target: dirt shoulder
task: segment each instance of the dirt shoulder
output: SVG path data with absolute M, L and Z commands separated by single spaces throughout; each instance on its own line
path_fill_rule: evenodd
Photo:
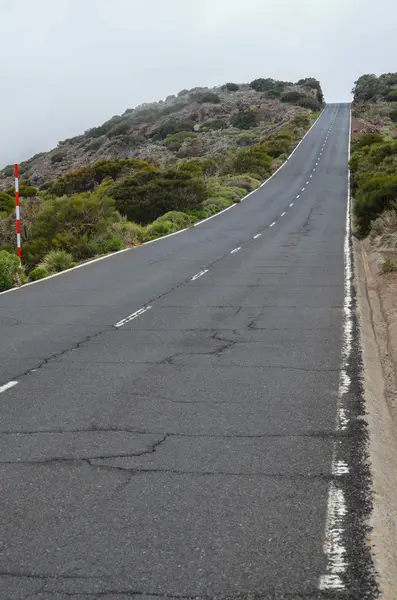
M 396 383 L 397 361 L 397 274 L 382 275 L 380 267 L 383 256 L 366 242 L 354 241 L 354 249 L 356 284 L 363 353 L 365 386 L 366 416 L 368 424 L 370 441 L 369 455 L 373 480 L 373 510 L 371 518 L 371 543 L 374 553 L 374 562 L 380 577 L 379 580 L 384 600 L 392 600 L 396 599 L 397 581 L 397 428 L 397 404 Z

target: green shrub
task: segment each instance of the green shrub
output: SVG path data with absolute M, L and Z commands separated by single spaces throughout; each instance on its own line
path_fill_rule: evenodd
M 160 126 L 151 133 L 151 137 L 156 140 L 162 140 L 168 137 L 168 136 L 176 134 L 183 131 L 193 132 L 194 122 L 192 121 L 170 121 L 165 124 Z
M 164 143 L 169 150 L 174 151 L 178 151 L 181 147 L 186 139 L 195 138 L 196 134 L 190 132 L 184 131 L 167 137 L 164 141 Z
M 189 215 L 183 212 L 175 211 L 170 211 L 157 218 L 156 222 L 168 221 L 173 223 L 181 229 L 188 227 L 191 223 L 191 218 L 190 220 Z
M 360 135 L 357 139 L 352 142 L 352 151 L 354 151 L 370 145 L 381 143 L 384 141 L 381 135 L 377 133 L 365 133 Z
M 229 82 L 222 86 L 223 91 L 224 90 L 226 90 L 231 92 L 236 91 L 237 91 L 241 88 L 240 87 L 238 84 L 230 82 Z
M 395 109 L 391 111 L 389 115 L 393 123 L 397 123 L 397 109 Z
M 29 273 L 29 277 L 32 281 L 36 281 L 44 278 L 50 275 L 47 269 L 43 267 L 37 267 Z
M 94 152 L 98 150 L 102 145 L 103 141 L 99 139 L 94 139 L 93 141 L 89 143 L 86 147 L 86 150 L 90 152 Z
M 142 172 L 132 176 L 128 176 L 108 187 L 106 193 L 115 200 L 118 211 L 130 220 L 145 225 L 153 221 L 170 210 L 184 212 L 200 202 L 205 198 L 206 188 L 202 178 L 192 176 L 181 170 L 170 169 L 163 172 Z
M 13 212 L 13 211 L 15 207 L 15 198 L 11 195 L 7 193 L 4 191 L 0 191 L 0 213 L 5 213 L 7 214 Z
M 256 145 L 248 148 L 244 148 L 236 152 L 231 162 L 231 173 L 245 173 L 249 172 L 261 179 L 268 177 L 271 173 L 272 167 L 272 160 L 266 151 L 266 146 L 260 145 Z
M 287 154 L 291 151 L 292 147 L 292 137 L 289 131 L 269 139 L 265 144 L 267 153 L 272 157 L 276 158 L 283 154 Z
M 7 165 L 2 171 L 2 172 L 6 177 L 10 177 L 14 176 L 14 166 L 12 165 Z
M 115 252 L 121 250 L 124 246 L 123 241 L 120 237 L 116 236 L 111 238 L 106 242 L 105 247 L 105 252 Z
M 217 130 L 219 130 L 224 129 L 228 127 L 228 124 L 226 120 L 222 119 L 212 119 L 214 120 L 209 120 L 203 123 L 200 127 L 200 131 Z
M 253 144 L 258 143 L 260 135 L 260 134 L 257 129 L 254 131 L 245 131 L 234 138 L 235 142 L 239 147 L 248 146 L 252 145 Z
M 397 100 L 397 88 L 393 89 L 387 94 L 385 98 L 387 102 L 396 102 Z
M 115 125 L 115 126 L 111 128 L 107 134 L 107 138 L 111 138 L 125 134 L 129 131 L 131 126 L 131 122 L 129 121 L 124 121 Z
M 315 98 L 308 96 L 304 96 L 297 100 L 296 104 L 304 108 L 307 108 L 314 112 L 319 111 L 321 108 L 321 103 Z
M 218 210 L 222 210 L 226 208 L 232 204 L 233 202 L 230 200 L 224 197 L 214 196 L 216 197 L 211 197 L 201 203 L 203 207 L 214 206 L 218 208 Z
M 255 178 L 248 174 L 244 174 L 240 175 L 228 176 L 222 178 L 222 183 L 225 185 L 230 187 L 233 186 L 243 189 L 247 192 L 253 191 L 254 189 L 258 188 L 261 182 L 260 180 Z
M 256 91 L 260 92 L 264 92 L 270 89 L 274 88 L 276 81 L 270 78 L 260 78 L 255 80 L 250 83 L 250 87 Z
M 210 92 L 205 92 L 203 93 L 198 95 L 198 102 L 201 104 L 206 103 L 210 103 L 217 104 L 221 102 L 220 98 L 217 94 Z
M 141 244 L 146 238 L 146 232 L 145 228 L 138 224 L 127 220 L 125 216 L 121 220 L 110 225 L 107 230 L 107 233 L 115 237 L 121 238 L 123 242 L 123 246 L 128 247 L 135 246 Z
M 12 288 L 25 282 L 26 280 L 23 269 L 17 256 L 8 252 L 5 250 L 0 250 L 0 291 L 4 291 Z
M 272 99 L 280 98 L 281 94 L 281 91 L 276 89 L 271 89 L 267 91 L 267 98 Z
M 374 220 L 397 199 L 397 175 L 381 174 L 373 174 L 365 179 L 358 189 L 354 205 L 354 213 L 358 230 L 361 235 L 367 235 L 370 229 L 371 223 Z
M 292 90 L 282 94 L 280 98 L 282 102 L 288 103 L 297 104 L 299 100 L 301 100 L 303 97 L 301 93 L 297 91 Z
M 257 114 L 252 110 L 246 110 L 244 111 L 240 111 L 232 115 L 231 121 L 231 125 L 238 128 L 243 129 L 249 129 L 257 126 Z
M 24 243 L 23 248 L 23 260 L 28 269 L 32 269 L 36 265 L 42 260 L 49 249 L 49 242 L 47 239 L 40 237 L 34 237 L 34 238 Z
M 157 220 L 147 226 L 146 231 L 148 240 L 150 240 L 167 235 L 176 231 L 179 229 L 173 222 L 169 221 L 157 221 Z
M 69 253 L 63 250 L 50 250 L 45 256 L 39 266 L 47 270 L 50 274 L 60 272 L 70 268 L 71 264 L 73 261 L 73 256 Z
M 66 156 L 66 153 L 64 152 L 57 152 L 53 153 L 50 160 L 51 160 L 51 164 L 55 164 L 63 161 Z

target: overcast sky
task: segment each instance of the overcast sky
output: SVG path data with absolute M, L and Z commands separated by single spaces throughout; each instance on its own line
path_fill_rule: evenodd
M 246 82 L 258 77 L 269 77 L 294 81 L 302 77 L 314 76 L 321 81 L 328 102 L 349 101 L 353 81 L 363 73 L 397 71 L 396 35 L 397 0 L 30 0 L 0 0 L 0 123 L 1 129 L 0 166 L 25 159 L 37 152 L 49 149 L 62 139 L 76 135 L 133 106 L 161 99 L 184 88 L 222 84 L 227 81 Z

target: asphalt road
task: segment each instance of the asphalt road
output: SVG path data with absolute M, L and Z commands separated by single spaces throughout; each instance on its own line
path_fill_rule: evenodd
M 354 429 L 341 433 L 336 430 L 344 315 L 344 251 L 348 166 L 349 105 L 330 105 L 285 166 L 267 184 L 237 206 L 187 231 L 106 259 L 0 297 L 0 598 L 45 600 L 122 599 L 130 597 L 309 599 L 375 597 L 368 550 L 365 546 L 361 518 L 368 508 L 366 477 L 360 462 L 366 435 Z M 337 578 L 342 584 L 319 586 L 324 575 L 332 573 L 332 559 L 324 548 L 331 487 L 338 476 L 347 500 L 339 526 L 343 553 Z M 349 475 L 334 473 L 336 443 L 350 465 Z M 359 412 L 360 386 L 351 395 L 351 409 Z M 359 355 L 351 369 L 359 377 Z

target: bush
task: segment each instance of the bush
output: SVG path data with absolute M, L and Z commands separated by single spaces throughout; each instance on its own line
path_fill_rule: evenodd
M 209 120 L 203 123 L 200 127 L 200 131 L 216 130 L 220 130 L 228 127 L 228 124 L 226 120 L 222 119 L 212 119 L 214 120 Z
M 8 165 L 2 170 L 2 174 L 7 177 L 11 177 L 14 176 L 14 166 L 12 165 Z
M 354 213 L 358 230 L 361 235 L 367 235 L 370 229 L 371 223 L 374 220 L 397 199 L 397 175 L 381 174 L 372 174 L 362 182 L 358 190 L 354 206 Z
M 183 131 L 187 131 L 193 133 L 194 121 L 171 121 L 154 130 L 151 134 L 151 137 L 155 140 L 162 140 L 168 137 L 168 136 L 176 134 Z
M 240 111 L 234 114 L 231 119 L 231 125 L 238 128 L 243 129 L 249 129 L 257 126 L 257 117 L 256 113 L 252 110 L 246 110 L 244 111 Z
M 231 162 L 231 171 L 234 173 L 251 173 L 263 180 L 271 174 L 272 166 L 272 160 L 266 151 L 266 146 L 260 145 L 256 145 L 248 148 L 244 148 L 236 152 Z
M 270 78 L 260 78 L 255 80 L 250 83 L 250 87 L 256 91 L 260 92 L 264 92 L 270 89 L 274 88 L 276 81 Z
M 54 164 L 62 162 L 66 156 L 66 153 L 64 152 L 57 152 L 53 153 L 50 160 L 51 160 L 51 164 Z
M 23 269 L 17 256 L 8 252 L 5 250 L 0 250 L 0 291 L 4 291 L 12 288 L 25 282 L 26 280 Z
M 50 275 L 47 269 L 43 267 L 37 267 L 29 273 L 29 277 L 32 281 L 36 281 L 44 278 Z
M 115 237 L 121 238 L 123 242 L 123 246 L 128 247 L 135 246 L 141 244 L 146 238 L 146 232 L 145 228 L 138 224 L 127 220 L 124 216 L 120 221 L 112 224 L 108 227 L 107 233 Z
M 192 176 L 181 170 L 170 169 L 163 172 L 142 172 L 132 176 L 128 176 L 108 187 L 106 193 L 115 200 L 117 209 L 130 220 L 145 225 L 155 220 L 166 212 L 173 210 L 184 212 L 200 202 L 205 198 L 206 188 L 202 178 Z
M 115 237 L 110 238 L 106 243 L 104 248 L 105 252 L 114 252 L 119 251 L 124 248 L 123 240 L 119 237 L 115 236 Z
M 73 261 L 73 256 L 69 253 L 63 250 L 50 250 L 45 256 L 39 267 L 46 269 L 50 274 L 60 272 L 70 268 L 71 264 Z
M 282 102 L 288 103 L 297 104 L 299 100 L 303 99 L 303 97 L 301 93 L 297 91 L 289 91 L 284 93 L 283 93 L 280 98 Z
M 15 198 L 4 191 L 0 191 L 0 213 L 4 213 L 3 212 L 7 214 L 13 212 L 13 211 L 15 207 Z
M 292 147 L 292 136 L 289 132 L 285 132 L 285 134 L 280 134 L 272 138 L 265 144 L 267 153 L 272 157 L 276 158 L 283 154 L 287 154 L 291 151 Z
M 121 122 L 110 129 L 107 135 L 108 138 L 112 138 L 118 136 L 126 134 L 130 129 L 131 125 L 130 121 L 123 121 L 125 122 Z
M 49 249 L 49 241 L 44 238 L 40 237 L 35 237 L 29 241 L 24 243 L 23 248 L 23 260 L 25 265 L 30 269 L 32 268 L 40 262 L 48 251 Z
M 146 231 L 148 240 L 150 240 L 167 235 L 176 231 L 179 229 L 173 222 L 169 221 L 157 221 L 157 220 L 147 226 Z
M 99 139 L 95 139 L 86 146 L 86 150 L 90 152 L 94 152 L 98 150 L 102 145 L 103 141 Z
M 397 88 L 395 88 L 388 93 L 385 98 L 387 102 L 396 102 L 397 100 Z
M 174 151 L 178 151 L 181 147 L 186 139 L 195 138 L 196 134 L 190 132 L 184 131 L 167 137 L 164 141 L 164 143 L 169 150 Z
M 397 123 L 397 109 L 395 109 L 391 111 L 390 115 L 389 115 L 391 120 L 395 123 Z
M 241 175 L 229 176 L 222 178 L 223 184 L 229 187 L 234 186 L 243 189 L 247 192 L 253 191 L 254 189 L 258 188 L 261 182 L 257 179 L 247 174 Z
M 230 82 L 229 82 L 222 86 L 223 91 L 224 90 L 226 90 L 231 92 L 236 91 L 237 91 L 241 88 L 240 87 L 238 84 Z
M 191 223 L 191 219 L 190 219 L 189 215 L 183 212 L 173 211 L 169 211 L 157 219 L 156 222 L 168 221 L 173 223 L 181 229 L 188 227 Z
M 198 95 L 198 101 L 200 104 L 207 103 L 219 104 L 221 101 L 220 97 L 216 94 L 211 92 L 205 92 L 203 93 Z
M 267 91 L 267 98 L 272 99 L 280 98 L 281 94 L 281 91 L 276 89 L 271 89 Z
M 315 112 L 320 110 L 322 105 L 321 104 L 318 100 L 312 97 L 306 96 L 304 96 L 297 100 L 296 104 L 301 107 L 310 109 L 311 111 Z

